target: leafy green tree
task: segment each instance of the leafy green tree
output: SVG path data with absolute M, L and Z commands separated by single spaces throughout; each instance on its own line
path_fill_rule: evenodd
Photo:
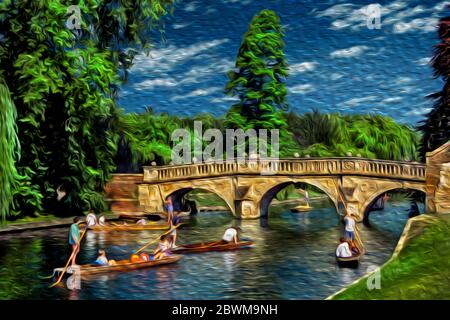
M 289 127 L 292 131 L 299 148 L 298 153 L 302 156 L 308 155 L 318 157 L 345 156 L 349 155 L 392 160 L 418 160 L 418 154 L 419 136 L 417 132 L 405 125 L 396 123 L 392 118 L 378 115 L 349 115 L 343 116 L 339 114 L 325 114 L 315 111 L 299 116 L 292 112 L 287 115 Z
M 435 48 L 434 56 L 432 60 L 432 65 L 436 77 L 441 76 L 445 83 L 443 89 L 439 92 L 431 95 L 430 98 L 434 99 L 434 105 L 423 124 L 419 127 L 423 133 L 422 140 L 422 154 L 424 158 L 426 152 L 434 150 L 443 144 L 450 140 L 450 59 L 450 43 L 449 39 L 450 33 L 450 16 L 440 20 L 438 34 L 441 41 Z
M 38 1 L 26 0 L 0 2 L 0 76 L 5 79 L 18 113 L 17 122 L 22 155 L 16 169 L 25 178 L 21 180 L 14 198 L 15 205 L 24 215 L 43 210 L 65 213 L 76 213 L 91 208 L 104 211 L 103 187 L 115 168 L 114 159 L 117 143 L 117 135 L 113 129 L 117 121 L 117 89 L 126 75 L 136 49 L 148 49 L 150 44 L 150 33 L 162 16 L 166 14 L 173 1 L 164 0 L 156 1 L 107 0 L 81 1 L 77 4 L 81 11 L 80 30 L 71 30 L 67 25 L 70 15 L 69 6 L 76 4 L 71 1 L 57 0 Z M 56 190 L 65 191 L 65 197 L 56 198 Z
M 12 204 L 13 197 L 17 176 L 17 172 L 15 164 L 20 153 L 20 144 L 17 136 L 16 115 L 16 110 L 11 98 L 9 90 L 4 81 L 0 77 L 0 191 L 0 216 L 3 223 L 10 212 L 10 208 Z
M 256 129 L 276 129 L 286 128 L 286 122 L 283 116 L 283 110 L 287 110 L 286 96 L 287 92 L 284 80 L 287 75 L 288 67 L 283 53 L 284 45 L 283 37 L 284 32 L 277 14 L 270 10 L 263 10 L 252 19 L 249 29 L 245 34 L 238 53 L 235 66 L 237 70 L 228 72 L 229 81 L 225 89 L 228 94 L 239 98 L 239 102 L 232 106 L 226 117 L 226 124 L 227 128 Z

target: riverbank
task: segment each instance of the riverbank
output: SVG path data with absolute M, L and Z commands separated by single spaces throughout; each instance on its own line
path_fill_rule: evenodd
M 51 215 L 44 215 L 33 218 L 28 217 L 15 221 L 11 221 L 0 227 L 0 234 L 21 232 L 29 230 L 37 230 L 50 228 L 67 227 L 72 223 L 74 217 L 68 217 L 62 218 Z M 222 199 L 213 194 L 197 194 L 192 197 L 198 204 L 198 209 L 200 212 L 217 211 L 229 211 L 229 209 Z M 277 206 L 281 205 L 302 203 L 304 198 L 296 198 L 294 199 L 279 200 L 273 199 L 272 204 Z M 309 202 L 314 202 L 327 200 L 329 197 L 325 196 L 316 196 L 311 198 Z M 103 214 L 110 220 L 118 220 L 119 215 L 108 212 Z
M 391 259 L 379 269 L 381 273 L 380 289 L 369 290 L 367 284 L 368 279 L 373 273 L 366 275 L 348 287 L 336 293 L 327 299 L 342 300 L 391 300 L 395 299 L 408 300 L 435 300 L 450 299 L 450 215 L 432 216 L 424 215 L 409 220 L 395 251 Z
M 38 230 L 52 228 L 66 227 L 70 226 L 73 222 L 73 217 L 69 217 L 61 218 L 50 215 L 48 216 L 42 216 L 34 218 L 27 217 L 26 219 L 22 219 L 18 221 L 12 221 L 3 226 L 0 227 L 0 234 L 15 233 L 31 230 Z M 108 220 L 118 220 L 118 215 L 110 213 L 105 214 Z

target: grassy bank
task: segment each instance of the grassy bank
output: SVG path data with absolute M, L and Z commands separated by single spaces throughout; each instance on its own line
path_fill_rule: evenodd
M 376 289 L 369 291 L 367 288 L 367 279 L 363 278 L 333 298 L 338 300 L 359 299 L 363 300 L 372 299 L 388 300 L 393 299 L 400 299 L 404 300 L 409 299 L 450 299 L 450 215 L 440 216 L 439 221 L 425 228 L 422 235 L 413 238 L 399 254 L 381 268 L 381 289 Z

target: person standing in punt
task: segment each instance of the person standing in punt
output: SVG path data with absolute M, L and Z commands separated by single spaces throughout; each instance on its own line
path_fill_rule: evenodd
M 356 223 L 354 218 L 352 214 L 347 214 L 344 219 L 345 225 L 345 238 L 347 238 L 354 242 L 355 239 L 355 225 Z
M 176 229 L 181 223 L 181 218 L 177 215 L 175 215 L 171 221 L 170 224 L 170 228 L 171 230 L 169 234 L 168 234 L 171 239 L 171 248 L 176 248 L 177 233 L 177 229 Z
M 79 254 L 80 238 L 80 233 L 79 224 L 81 223 L 81 219 L 79 217 L 75 217 L 73 220 L 73 224 L 71 224 L 69 232 L 68 242 L 69 244 L 72 248 L 72 256 L 73 254 L 72 262 L 71 266 L 76 266 L 76 259 L 78 252 Z
M 170 198 L 169 196 L 165 202 L 165 206 L 167 211 L 168 221 L 169 225 L 170 224 L 173 218 L 173 214 L 174 210 L 172 200 L 171 196 Z

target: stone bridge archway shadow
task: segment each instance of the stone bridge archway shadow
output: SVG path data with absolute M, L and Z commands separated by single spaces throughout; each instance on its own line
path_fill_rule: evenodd
M 425 213 L 425 204 L 426 194 L 423 189 L 410 187 L 408 188 L 402 188 L 394 187 L 375 194 L 370 197 L 367 201 L 368 205 L 364 208 L 363 224 L 367 227 L 371 227 L 370 216 L 379 212 L 386 210 L 385 206 L 386 202 L 382 202 L 384 196 L 387 195 L 388 196 L 387 203 L 394 202 L 401 200 L 407 201 L 409 205 L 413 200 L 423 205 L 421 209 L 419 205 L 420 210 L 420 214 Z M 405 210 L 404 215 L 408 219 L 408 210 Z M 401 195 L 400 197 L 397 195 Z
M 293 185 L 297 189 L 302 189 L 304 190 L 309 187 L 311 189 L 319 191 L 325 195 L 326 195 L 328 201 L 334 205 L 337 216 L 338 214 L 338 203 L 334 199 L 332 194 L 328 190 L 318 183 L 313 183 L 310 181 L 306 181 L 303 179 L 293 179 L 295 180 L 280 182 L 273 186 L 266 191 L 261 198 L 260 203 L 260 215 L 261 219 L 267 220 L 269 217 L 269 209 L 273 200 L 275 199 L 277 194 L 281 191 L 289 186 Z M 290 206 L 295 206 L 295 203 Z
M 232 210 L 230 206 L 224 198 L 217 192 L 210 190 L 206 188 L 189 186 L 191 187 L 184 187 L 172 192 L 163 199 L 166 200 L 171 196 L 174 208 L 174 211 L 185 211 L 193 209 L 192 202 L 194 202 L 195 210 L 192 214 L 196 214 L 200 212 L 198 209 L 200 204 L 198 201 L 192 200 L 185 198 L 191 193 L 201 193 L 206 194 L 216 202 L 221 202 L 216 205 L 227 207 L 224 211 L 228 211 L 232 216 Z

